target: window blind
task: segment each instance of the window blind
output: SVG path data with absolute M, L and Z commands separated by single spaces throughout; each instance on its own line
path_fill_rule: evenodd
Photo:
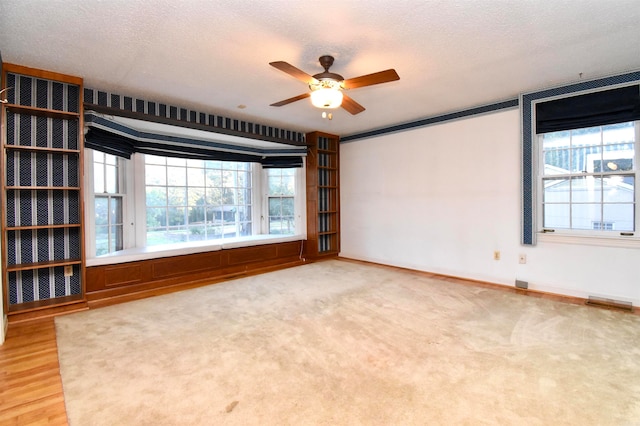
M 640 119 L 640 86 L 634 85 L 625 87 L 607 90 L 549 101 L 536 104 L 536 134 L 566 130 L 612 124 Z
M 106 116 L 89 110 L 85 115 L 85 124 L 87 128 L 85 135 L 85 147 L 129 159 L 133 153 L 138 153 L 181 158 L 262 163 L 264 167 L 276 167 L 281 168 L 302 167 L 303 162 L 302 157 L 306 155 L 306 147 L 238 137 L 150 122 L 122 117 Z

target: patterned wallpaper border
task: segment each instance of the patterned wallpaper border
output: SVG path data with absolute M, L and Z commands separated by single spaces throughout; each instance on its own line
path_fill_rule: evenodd
M 289 130 L 207 113 L 176 106 L 98 90 L 84 87 L 84 101 L 87 105 L 86 109 L 90 109 L 90 105 L 113 108 L 125 111 L 140 113 L 156 117 L 166 118 L 210 127 L 212 132 L 228 133 L 230 131 L 249 138 L 280 142 L 287 141 L 299 144 L 305 142 L 305 133 Z

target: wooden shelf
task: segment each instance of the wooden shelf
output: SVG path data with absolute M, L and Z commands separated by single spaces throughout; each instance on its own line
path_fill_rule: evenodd
M 73 155 L 77 155 L 81 152 L 79 150 L 67 149 L 60 148 L 38 147 L 34 146 L 18 145 L 14 145 L 6 144 L 3 148 L 10 150 L 23 151 L 38 152 L 51 153 Z
M 83 225 L 79 224 L 49 224 L 47 225 L 40 225 L 18 226 L 9 226 L 5 227 L 5 231 L 11 231 L 32 230 L 45 229 L 68 228 L 79 228 Z
M 16 265 L 7 265 L 7 272 L 13 272 L 27 270 L 42 269 L 62 266 L 73 265 L 82 263 L 81 259 L 67 259 L 57 261 L 53 260 L 51 261 L 28 263 L 23 263 Z
M 69 191 L 78 191 L 82 188 L 78 187 L 54 186 L 6 186 L 4 190 L 14 190 L 18 191 L 25 190 L 48 190 Z
M 15 104 L 5 104 L 6 109 L 12 112 L 16 113 L 39 116 L 50 118 L 56 118 L 70 120 L 79 118 L 80 114 L 78 113 L 55 110 Z
M 8 315 L 10 316 L 35 311 L 47 309 L 54 307 L 59 307 L 86 302 L 84 295 L 73 295 L 71 296 L 66 296 L 51 298 L 49 299 L 10 305 Z M 15 322 L 11 319 L 10 317 L 10 322 Z

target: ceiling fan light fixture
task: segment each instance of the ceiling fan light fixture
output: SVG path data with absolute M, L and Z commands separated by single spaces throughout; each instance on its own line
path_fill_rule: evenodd
M 309 86 L 312 91 L 310 95 L 311 102 L 315 107 L 322 108 L 336 108 L 342 105 L 343 95 L 340 84 L 341 82 L 330 79 L 320 80 L 316 83 L 309 84 Z
M 339 90 L 328 88 L 322 88 L 311 92 L 311 102 L 315 107 L 322 108 L 331 108 L 329 109 L 340 107 L 343 99 L 343 93 Z

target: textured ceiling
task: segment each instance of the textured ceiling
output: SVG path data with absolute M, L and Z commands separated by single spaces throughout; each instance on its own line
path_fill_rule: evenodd
M 521 93 L 640 69 L 640 5 L 637 0 L 393 0 L 334 1 L 280 0 L 4 0 L 0 1 L 0 52 L 4 61 L 84 77 L 85 86 L 300 131 L 322 130 L 343 136 L 518 97 Z M 306 85 L 267 64 L 281 59 L 312 75 L 322 71 L 317 59 L 325 53 L 337 58 L 331 70 L 349 78 L 394 67 L 400 76 L 399 81 L 349 91 L 349 95 L 367 109 L 355 117 L 341 109 L 334 111 L 333 120 L 322 119 L 321 112 L 305 100 L 277 108 L 268 104 L 306 92 Z

